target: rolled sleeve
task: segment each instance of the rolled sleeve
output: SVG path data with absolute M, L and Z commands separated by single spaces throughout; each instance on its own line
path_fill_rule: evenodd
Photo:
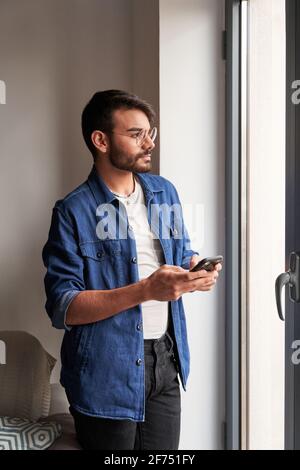
M 45 306 L 47 312 L 51 320 L 52 324 L 55 328 L 69 330 L 72 328 L 66 324 L 66 316 L 68 308 L 74 298 L 81 292 L 85 290 L 85 286 L 83 272 L 83 260 L 79 250 L 79 246 L 75 238 L 73 225 L 56 205 L 53 210 L 51 224 L 48 239 L 43 249 L 42 255 L 44 264 L 47 270 L 44 280 L 46 295 L 47 300 Z
M 64 329 L 68 331 L 69 331 L 73 328 L 69 325 L 67 325 L 66 320 L 67 311 L 70 305 L 73 300 L 80 292 L 81 291 L 77 291 L 73 290 L 74 291 L 68 291 L 63 294 L 62 298 L 58 301 L 53 310 L 53 314 L 51 319 L 52 323 L 53 326 L 58 329 Z

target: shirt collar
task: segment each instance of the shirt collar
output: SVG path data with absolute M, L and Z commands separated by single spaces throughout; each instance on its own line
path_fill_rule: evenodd
M 97 170 L 94 164 L 93 167 L 88 177 L 87 181 L 94 196 L 98 205 L 102 203 L 111 203 L 113 200 L 117 200 L 116 196 L 112 193 L 100 175 Z M 135 174 L 140 182 L 144 192 L 146 200 L 150 200 L 154 195 L 154 193 L 164 191 L 161 182 L 158 182 L 156 178 L 155 181 L 149 174 L 143 173 L 135 173 Z

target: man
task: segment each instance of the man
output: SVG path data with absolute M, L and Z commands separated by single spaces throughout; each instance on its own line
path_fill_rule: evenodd
M 170 182 L 159 176 L 148 174 L 151 169 L 151 156 L 157 131 L 153 128 L 154 112 L 150 105 L 133 94 L 118 90 L 107 90 L 95 94 L 85 108 L 82 115 L 82 130 L 84 139 L 94 159 L 94 166 L 87 180 L 63 199 L 55 203 L 48 240 L 43 250 L 43 258 L 46 268 L 45 285 L 47 297 L 46 308 L 54 327 L 65 329 L 61 353 L 62 364 L 61 383 L 65 388 L 79 441 L 84 449 L 178 449 L 180 430 L 180 389 L 178 374 L 185 389 L 189 371 L 189 353 L 182 296 L 186 292 L 211 290 L 215 284 L 220 265 L 212 272 L 188 272 L 201 258 L 189 248 L 190 241 L 183 222 L 180 202 L 175 188 Z

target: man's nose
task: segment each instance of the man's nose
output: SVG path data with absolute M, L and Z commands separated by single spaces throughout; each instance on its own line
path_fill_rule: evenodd
M 143 143 L 143 148 L 149 151 L 150 150 L 154 149 L 155 148 L 155 144 L 152 140 L 149 135 L 147 135 L 144 142 Z

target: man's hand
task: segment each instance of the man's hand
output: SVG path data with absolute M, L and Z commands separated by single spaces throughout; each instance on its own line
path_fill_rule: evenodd
M 168 301 L 173 300 L 177 300 L 185 293 L 197 290 L 202 291 L 209 291 L 215 284 L 218 273 L 223 267 L 219 264 L 213 272 L 209 272 L 202 270 L 195 272 L 191 272 L 178 266 L 168 265 L 163 265 L 148 277 L 141 280 L 137 283 L 118 288 L 107 290 L 86 290 L 81 292 L 72 300 L 70 305 L 67 310 L 66 320 L 66 324 L 71 326 L 75 325 L 93 323 L 100 320 L 103 320 L 130 308 L 149 300 Z M 200 256 L 194 256 L 190 266 L 194 266 L 200 260 Z
M 218 275 L 217 269 L 212 272 L 208 272 L 204 270 L 196 272 L 190 272 L 178 266 L 168 265 L 163 265 L 151 275 L 148 278 L 144 279 L 145 283 L 146 300 L 153 300 L 164 301 L 177 300 L 185 293 L 197 290 L 206 291 L 210 290 L 215 284 L 215 280 Z
M 198 274 L 203 273 L 201 277 L 205 277 L 204 273 L 208 273 L 207 280 L 207 287 L 209 288 L 203 289 L 202 287 L 202 283 L 200 283 L 198 288 L 194 289 L 199 291 L 206 290 L 211 290 L 212 288 L 216 283 L 217 279 L 219 275 L 218 273 L 222 270 L 222 264 L 218 263 L 213 271 L 208 272 L 204 270 L 197 271 L 200 273 Z M 202 258 L 198 255 L 194 255 L 191 257 L 190 264 L 190 270 L 199 263 L 199 262 Z

